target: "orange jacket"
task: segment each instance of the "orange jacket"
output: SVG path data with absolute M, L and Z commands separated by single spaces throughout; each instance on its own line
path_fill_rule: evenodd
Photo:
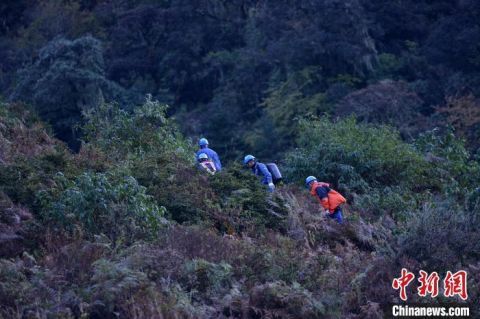
M 328 183 L 318 182 L 314 182 L 311 187 L 310 192 L 312 196 L 316 197 L 324 209 L 329 210 L 332 214 L 337 207 L 344 203 L 346 203 L 346 199 L 342 195 L 336 191 L 330 188 Z M 325 190 L 325 196 L 321 198 L 317 192 L 317 189 L 324 186 Z

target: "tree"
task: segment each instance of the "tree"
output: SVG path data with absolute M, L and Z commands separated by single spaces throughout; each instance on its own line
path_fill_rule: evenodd
M 40 51 L 37 60 L 18 72 L 18 83 L 10 97 L 10 100 L 22 100 L 33 104 L 41 117 L 51 124 L 57 136 L 75 149 L 79 146 L 78 133 L 75 126 L 81 122 L 81 112 L 99 106 L 105 99 L 109 100 L 113 98 L 122 100 L 124 94 L 123 89 L 105 78 L 101 42 L 93 37 L 87 36 L 73 41 L 57 38 L 50 42 Z
M 480 147 L 478 129 L 480 126 L 480 101 L 471 94 L 458 97 L 455 96 L 446 98 L 446 105 L 437 108 L 437 112 L 443 117 L 445 122 L 455 128 L 456 133 L 462 137 L 467 138 L 470 148 L 474 149 Z
M 409 89 L 407 83 L 388 80 L 384 80 L 352 93 L 339 102 L 336 108 L 336 115 L 342 117 L 354 114 L 359 121 L 368 123 L 389 124 L 398 128 L 403 134 L 408 135 L 418 129 L 423 118 L 419 111 L 423 102 L 416 94 Z
M 24 14 L 25 10 L 33 4 L 34 0 L 5 0 L 0 3 L 0 35 L 6 34 L 12 32 L 23 22 Z

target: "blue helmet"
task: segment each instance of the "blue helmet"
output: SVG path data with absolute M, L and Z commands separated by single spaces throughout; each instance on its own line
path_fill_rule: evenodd
M 204 153 L 200 153 L 198 156 L 198 160 L 207 159 L 208 159 L 208 155 Z
M 202 138 L 198 141 L 200 142 L 198 143 L 200 147 L 205 146 L 207 146 L 209 143 L 207 139 L 206 138 Z
M 252 155 L 247 155 L 244 157 L 244 161 L 243 161 L 245 165 L 252 160 L 255 160 L 255 157 Z
M 315 181 L 317 181 L 317 178 L 314 176 L 308 176 L 305 181 L 306 186 L 308 189 L 310 182 Z

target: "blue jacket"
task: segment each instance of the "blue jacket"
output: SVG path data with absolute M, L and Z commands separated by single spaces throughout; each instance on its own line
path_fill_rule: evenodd
M 265 164 L 258 162 L 251 168 L 253 173 L 258 176 L 263 176 L 262 183 L 266 185 L 267 185 L 270 183 L 272 183 L 272 176 L 267 167 Z
M 214 163 L 217 171 L 220 171 L 222 167 L 221 164 L 218 154 L 213 150 L 207 147 L 203 148 L 202 148 L 197 151 L 196 154 L 197 160 L 199 154 L 203 153 L 207 154 L 208 158 L 212 160 Z

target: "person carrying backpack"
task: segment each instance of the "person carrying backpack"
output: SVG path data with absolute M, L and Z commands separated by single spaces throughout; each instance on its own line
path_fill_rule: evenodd
M 222 167 L 218 154 L 213 150 L 208 147 L 209 143 L 207 139 L 205 138 L 201 138 L 198 143 L 198 144 L 200 148 L 196 153 L 197 159 L 198 160 L 199 155 L 203 153 L 207 155 L 210 160 L 214 163 L 216 171 L 221 171 Z
M 213 175 L 214 175 L 217 170 L 216 169 L 215 164 L 211 161 L 206 153 L 200 153 L 197 158 L 198 163 L 199 167 L 200 168 L 204 170 Z
M 262 177 L 261 183 L 265 185 L 268 185 L 269 191 L 272 192 L 275 190 L 275 182 L 279 182 L 282 178 L 278 169 L 275 164 L 264 164 L 257 161 L 253 155 L 246 155 L 243 162 L 247 167 L 251 169 L 254 174 Z M 269 169 L 268 165 L 273 165 L 272 168 Z M 274 174 L 270 171 L 271 169 Z M 274 169 L 273 168 L 274 165 Z
M 318 182 L 316 177 L 312 176 L 308 176 L 305 181 L 306 187 L 310 190 L 310 194 L 314 197 L 317 198 L 321 205 L 325 210 L 326 216 L 336 220 L 338 223 L 343 224 L 343 215 L 341 205 L 346 203 L 346 199 L 339 193 L 331 188 L 329 184 L 322 182 Z

